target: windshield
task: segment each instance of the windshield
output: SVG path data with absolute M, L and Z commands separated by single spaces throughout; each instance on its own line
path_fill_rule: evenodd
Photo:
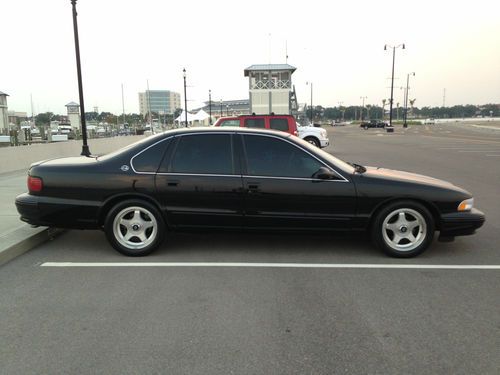
M 298 137 L 295 137 L 294 140 L 299 143 L 302 147 L 315 154 L 317 154 L 346 173 L 351 174 L 355 172 L 355 168 L 350 164 L 342 160 L 337 158 L 330 154 L 310 144 L 309 142 L 305 141 Z

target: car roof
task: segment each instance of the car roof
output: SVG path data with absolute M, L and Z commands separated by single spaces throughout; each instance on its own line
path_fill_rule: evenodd
M 291 134 L 282 131 L 270 129 L 262 129 L 238 127 L 191 127 L 187 128 L 175 129 L 164 131 L 161 135 L 175 136 L 176 135 L 191 134 L 195 133 L 199 134 L 206 133 L 233 133 L 254 134 L 258 134 L 267 135 L 271 134 L 283 138 L 289 138 Z

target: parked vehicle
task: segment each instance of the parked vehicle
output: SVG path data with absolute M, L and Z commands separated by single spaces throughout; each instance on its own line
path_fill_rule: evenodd
M 473 207 L 473 199 L 470 193 L 447 182 L 416 174 L 346 163 L 300 139 L 283 132 L 251 129 L 209 128 L 176 129 L 149 137 L 108 155 L 88 157 L 83 156 L 48 160 L 32 164 L 28 172 L 28 192 L 18 196 L 15 202 L 22 221 L 33 225 L 81 229 L 103 229 L 111 245 L 121 253 L 131 256 L 147 255 L 159 246 L 169 230 L 187 230 L 211 228 L 259 230 L 324 231 L 350 230 L 370 233 L 374 243 L 389 255 L 400 257 L 411 257 L 422 253 L 432 241 L 435 229 L 440 231 L 440 239 L 450 240 L 455 236 L 472 234 L 485 222 L 484 214 Z
M 429 119 L 425 119 L 423 122 L 424 125 L 434 125 L 435 123 L 435 119 L 433 118 L 427 118 Z
M 225 117 L 218 119 L 214 126 L 219 127 L 234 126 L 252 128 L 260 128 L 278 130 L 286 132 L 290 134 L 295 135 L 318 147 L 322 148 L 327 147 L 330 143 L 326 130 L 321 128 L 318 126 L 303 126 L 296 122 L 295 118 L 290 115 L 243 115 L 245 116 L 231 117 Z
M 371 120 L 369 121 L 361 122 L 360 127 L 365 129 L 365 130 L 369 128 L 384 128 L 389 126 L 389 124 L 385 122 L 378 120 Z

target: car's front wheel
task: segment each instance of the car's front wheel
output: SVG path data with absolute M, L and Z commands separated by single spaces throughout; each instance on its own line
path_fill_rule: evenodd
M 315 146 L 319 148 L 320 147 L 320 143 L 319 140 L 313 137 L 307 137 L 305 138 L 304 139 L 304 140 Z
M 158 209 L 153 205 L 145 201 L 139 200 L 126 200 L 115 205 L 109 212 L 106 218 L 104 227 L 107 238 L 111 245 L 119 252 L 128 256 L 144 256 L 149 254 L 159 246 L 164 239 L 165 225 L 163 219 Z
M 418 202 L 408 201 L 403 201 L 390 204 L 381 209 L 373 221 L 371 232 L 372 239 L 375 245 L 389 255 L 394 257 L 407 258 L 417 256 L 426 250 L 432 241 L 434 235 L 435 225 L 434 220 L 428 209 Z

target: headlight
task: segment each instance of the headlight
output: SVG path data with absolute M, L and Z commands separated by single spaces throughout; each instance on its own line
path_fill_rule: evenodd
M 470 198 L 470 199 L 465 200 L 460 203 L 457 208 L 458 211 L 470 211 L 473 207 L 474 202 L 474 198 Z

